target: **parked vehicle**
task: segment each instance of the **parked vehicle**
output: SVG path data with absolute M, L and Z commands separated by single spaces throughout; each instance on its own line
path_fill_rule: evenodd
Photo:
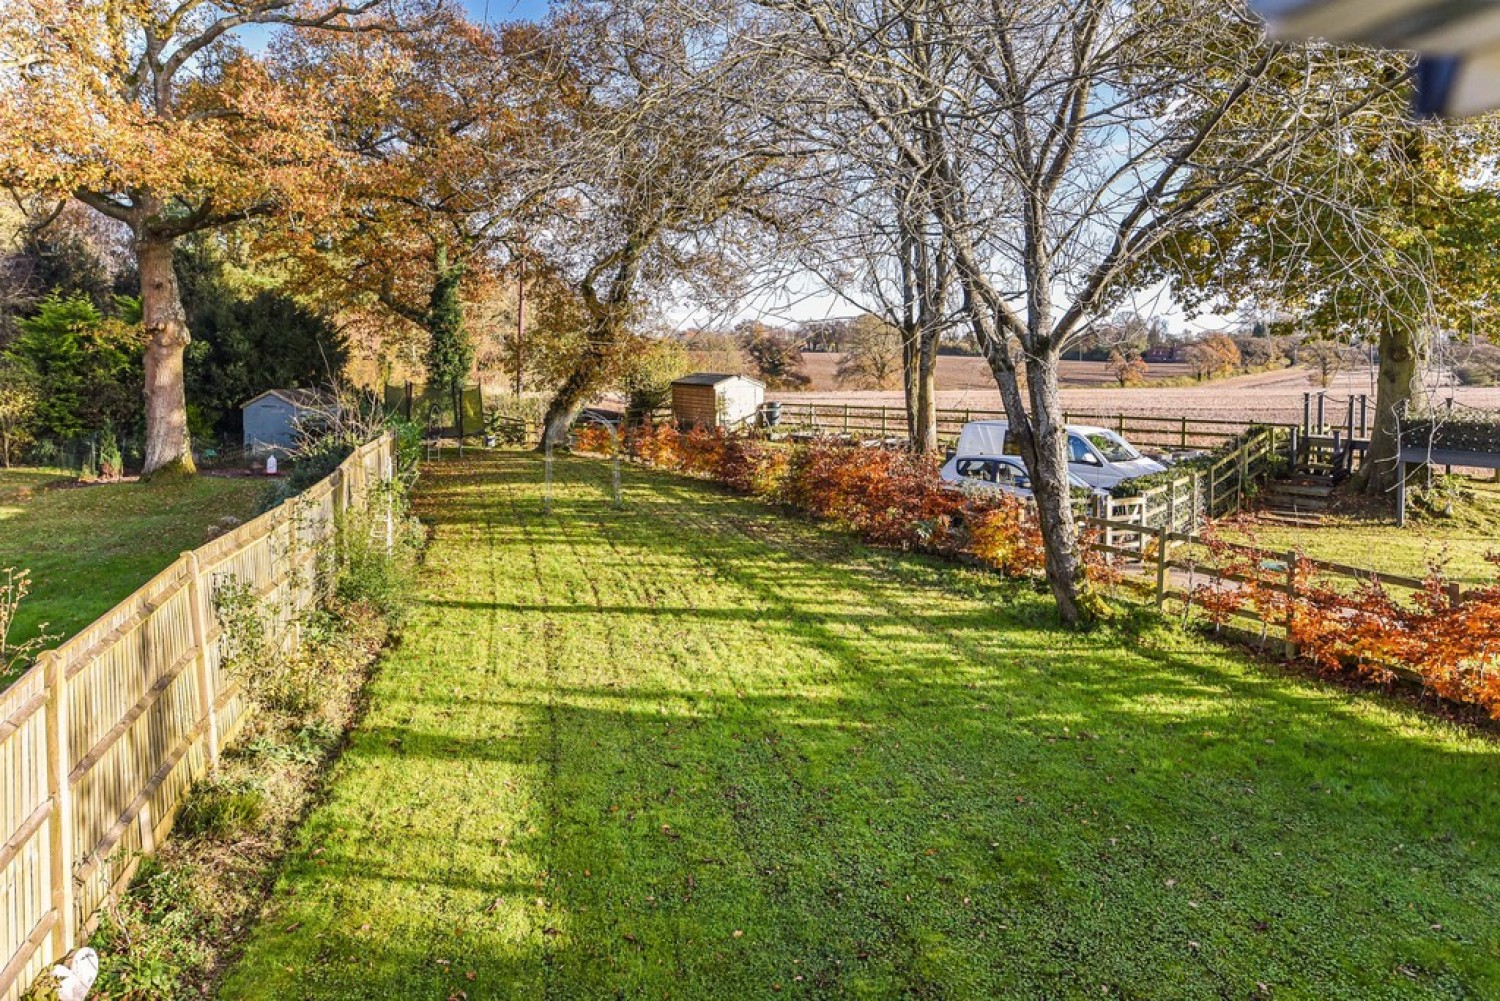
M 1121 436 L 1105 428 L 1085 425 L 1069 425 L 1067 446 L 1070 472 L 1090 488 L 1106 491 L 1125 480 L 1161 471 L 1168 467 L 1162 463 L 1144 456 Z M 959 481 L 956 464 L 959 459 L 987 459 L 1014 458 L 1019 465 L 1020 448 L 1009 433 L 1007 420 L 974 421 L 964 426 L 953 458 L 944 466 L 943 477 L 951 482 Z
M 1019 456 L 972 456 L 954 455 L 942 469 L 939 476 L 946 482 L 967 489 L 992 489 L 1029 499 L 1033 497 L 1030 479 Z M 1098 493 L 1082 478 L 1070 472 L 1070 485 L 1074 490 Z

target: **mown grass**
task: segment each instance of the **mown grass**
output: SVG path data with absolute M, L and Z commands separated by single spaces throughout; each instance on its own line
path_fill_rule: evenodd
M 65 483 L 58 473 L 42 470 L 0 470 L 0 567 L 30 568 L 32 591 L 19 610 L 9 639 L 18 644 L 37 634 L 44 622 L 47 633 L 68 636 L 90 623 L 152 577 L 185 550 L 203 544 L 212 525 L 228 515 L 244 521 L 253 514 L 267 487 L 261 480 L 200 476 L 189 481 L 158 484 L 128 483 L 76 486 Z
M 1500 996 L 1500 745 L 1393 703 L 1278 672 L 1144 621 L 1081 636 L 1056 629 L 1047 598 L 980 574 L 876 550 L 686 479 L 627 469 L 624 510 L 610 507 L 605 463 L 560 459 L 552 513 L 543 512 L 540 461 L 508 452 L 429 466 L 416 505 L 433 530 L 421 605 L 371 685 L 371 703 L 239 963 L 222 986 L 223 998 L 788 997 L 1458 998 Z
M 1443 504 L 1444 513 L 1415 512 L 1405 528 L 1397 526 L 1390 514 L 1382 513 L 1366 517 L 1332 515 L 1316 527 L 1299 527 L 1254 521 L 1231 528 L 1226 537 L 1245 540 L 1278 552 L 1299 549 L 1310 557 L 1406 576 L 1423 577 L 1433 563 L 1442 564 L 1451 579 L 1468 584 L 1488 583 L 1496 578 L 1497 568 L 1485 556 L 1500 549 L 1500 481 L 1454 477 L 1447 481 L 1451 486 L 1451 505 Z

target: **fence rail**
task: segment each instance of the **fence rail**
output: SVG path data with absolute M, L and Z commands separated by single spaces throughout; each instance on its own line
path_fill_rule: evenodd
M 1092 548 L 1135 564 L 1135 576 L 1147 581 L 1154 577 L 1155 602 L 1161 608 L 1171 599 L 1190 606 L 1196 599 L 1195 588 L 1217 582 L 1235 585 L 1250 582 L 1253 576 L 1213 567 L 1210 554 L 1198 555 L 1209 544 L 1196 531 L 1176 532 L 1162 526 L 1143 534 L 1135 523 L 1092 517 L 1083 520 L 1097 532 Z M 1312 558 L 1296 552 L 1272 553 L 1262 547 L 1218 540 L 1213 545 L 1257 560 L 1260 569 L 1253 577 L 1259 587 L 1296 599 L 1299 593 L 1297 570 L 1316 573 L 1329 580 L 1347 582 L 1351 587 L 1374 583 L 1387 589 L 1410 593 L 1425 590 L 1427 582 L 1418 578 Z M 1258 641 L 1280 641 L 1289 659 L 1297 653 L 1287 621 L 1268 621 L 1249 604 L 1235 610 L 1232 619 L 1258 628 Z M 1464 590 L 1458 582 L 1448 583 L 1447 602 L 1455 608 L 1464 601 Z M 1407 678 L 1415 678 L 1410 671 L 1397 665 L 1386 666 Z M 1129 545 L 1112 544 L 1109 540 L 1129 536 Z M 1353 611 L 1357 604 L 1352 600 L 1345 607 Z M 1283 583 L 1273 582 L 1278 575 L 1284 575 Z
M 221 628 L 213 607 L 213 589 L 230 578 L 251 589 L 274 614 L 271 629 L 283 645 L 296 643 L 295 617 L 316 599 L 312 570 L 319 544 L 331 537 L 341 512 L 368 504 L 374 485 L 394 475 L 394 439 L 389 434 L 355 450 L 334 473 L 302 494 L 180 558 L 109 612 L 36 663 L 0 696 L 0 957 L 0 998 L 11 1001 L 36 977 L 91 933 L 104 906 L 128 884 L 140 857 L 168 833 L 188 787 L 211 768 L 243 723 L 246 705 L 221 656 Z
M 1107 427 L 1129 438 L 1134 444 L 1157 448 L 1184 449 L 1211 447 L 1236 437 L 1257 423 L 1252 421 L 1164 416 L 1113 414 L 1068 410 L 1064 415 L 1067 423 Z M 908 423 L 904 407 L 868 406 L 849 404 L 802 402 L 782 400 L 780 404 L 780 427 L 793 429 L 802 428 L 824 432 L 848 433 L 855 436 L 905 437 Z M 939 439 L 946 441 L 956 440 L 963 426 L 971 421 L 1008 419 L 1003 411 L 978 409 L 940 409 L 935 412 Z
M 1134 496 L 1103 498 L 1100 506 L 1109 545 L 1113 545 L 1124 524 L 1134 525 L 1128 532 L 1132 537 L 1161 528 L 1173 533 L 1194 532 L 1204 521 L 1242 510 L 1247 499 L 1276 469 L 1293 430 L 1276 427 L 1262 428 L 1236 448 L 1207 467 L 1183 470 L 1177 475 Z

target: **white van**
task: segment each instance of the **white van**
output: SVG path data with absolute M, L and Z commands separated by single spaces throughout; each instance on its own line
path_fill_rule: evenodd
M 1116 433 L 1102 427 L 1069 425 L 1067 445 L 1070 471 L 1092 488 L 1106 490 L 1127 479 L 1162 471 L 1167 468 L 1157 461 L 1147 458 Z M 940 474 L 945 481 L 958 483 L 965 479 L 958 471 L 960 461 L 981 458 L 1020 455 L 1019 446 L 1008 433 L 1008 422 L 1004 420 L 970 422 L 962 429 L 955 453 L 944 466 Z

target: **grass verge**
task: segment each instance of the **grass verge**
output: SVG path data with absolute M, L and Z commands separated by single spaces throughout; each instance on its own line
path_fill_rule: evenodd
M 32 592 L 18 611 L 9 640 L 19 644 L 42 631 L 67 637 L 99 617 L 187 550 L 202 544 L 214 529 L 251 518 L 267 489 L 264 480 L 202 476 L 190 480 L 148 484 L 125 483 L 76 486 L 47 471 L 10 470 L 0 473 L 0 565 L 31 569 Z M 0 677 L 0 688 L 12 679 Z
M 630 467 L 623 511 L 611 507 L 606 463 L 560 458 L 550 512 L 543 504 L 540 460 L 507 452 L 439 463 L 424 479 L 416 506 L 434 530 L 419 605 L 371 687 L 371 706 L 308 820 L 242 959 L 222 982 L 223 998 L 766 997 L 1479 997 L 1500 995 L 1499 747 L 1490 739 L 1374 696 L 1283 674 L 1142 618 L 1083 635 L 1058 630 L 1047 597 L 988 575 L 874 549 L 694 481 Z
M 301 818 L 321 793 L 321 780 L 363 706 L 363 689 L 375 660 L 410 601 L 421 540 L 420 525 L 403 521 L 393 556 L 386 551 L 383 527 L 367 516 L 351 515 L 342 526 L 338 568 L 324 574 L 325 603 L 299 621 L 301 643 L 292 655 L 280 654 L 267 627 L 268 611 L 223 584 L 217 605 L 224 632 L 219 651 L 254 707 L 236 743 L 222 755 L 218 772 L 199 782 L 187 796 L 170 838 L 142 862 L 128 894 L 107 910 L 89 943 L 101 956 L 101 976 L 90 997 L 126 1001 L 212 996 L 216 981 L 242 941 L 244 930 L 265 900 Z M 48 997 L 45 982 L 33 997 Z
M 1500 481 L 1456 477 L 1440 479 L 1432 494 L 1433 506 L 1424 509 L 1403 528 L 1397 526 L 1384 504 L 1368 515 L 1344 513 L 1328 515 L 1320 525 L 1304 527 L 1285 525 L 1249 517 L 1229 521 L 1221 533 L 1227 539 L 1250 542 L 1276 552 L 1300 549 L 1309 557 L 1406 576 L 1423 577 L 1432 562 L 1444 563 L 1449 578 L 1469 586 L 1494 580 L 1497 567 L 1485 559 L 1487 554 L 1500 549 Z

